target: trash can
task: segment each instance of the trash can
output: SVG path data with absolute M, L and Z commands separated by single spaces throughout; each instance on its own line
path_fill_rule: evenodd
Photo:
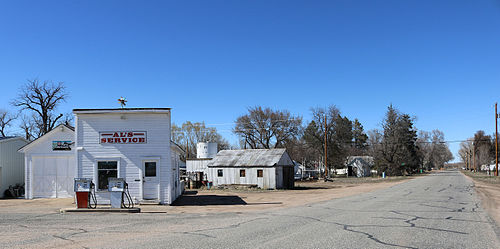
M 207 189 L 209 189 L 210 190 L 212 183 L 213 182 L 208 181 L 207 184 Z

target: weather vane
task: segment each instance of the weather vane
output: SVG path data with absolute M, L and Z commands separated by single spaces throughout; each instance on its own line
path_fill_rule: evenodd
M 118 100 L 119 104 L 120 102 L 121 108 L 124 108 L 126 106 L 126 102 L 127 102 L 126 98 L 122 97 L 121 96 Z

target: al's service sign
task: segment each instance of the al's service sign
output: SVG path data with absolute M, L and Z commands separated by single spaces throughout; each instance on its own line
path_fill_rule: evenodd
M 147 143 L 147 132 L 145 131 L 111 131 L 107 132 L 99 132 L 99 140 L 100 144 L 143 144 Z

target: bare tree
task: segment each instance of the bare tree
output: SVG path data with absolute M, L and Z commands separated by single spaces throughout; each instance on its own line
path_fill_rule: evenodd
M 63 82 L 55 83 L 48 81 L 44 81 L 42 82 L 37 79 L 29 80 L 26 84 L 21 87 L 17 98 L 12 101 L 12 105 L 21 108 L 21 111 L 27 110 L 33 113 L 34 122 L 38 130 L 37 134 L 40 136 L 45 134 L 51 130 L 57 125 L 59 120 L 63 117 L 63 113 L 58 115 L 54 113 L 60 103 L 65 101 L 67 95 L 65 91 L 66 89 Z
M 291 139 L 295 139 L 301 131 L 302 117 L 291 115 L 287 110 L 273 110 L 269 108 L 263 108 L 259 106 L 248 109 L 248 114 L 238 117 L 236 121 L 236 125 L 234 129 L 234 133 L 242 137 L 244 141 L 244 146 L 248 145 L 251 149 L 260 148 L 268 148 L 283 147 L 286 142 Z
M 5 137 L 7 132 L 6 129 L 11 126 L 13 121 L 17 118 L 17 116 L 5 110 L 0 109 L 0 135 L 4 137 Z
M 180 126 L 180 127 L 174 124 L 172 126 L 172 140 L 176 143 L 188 153 L 187 158 L 195 157 L 198 142 L 213 142 L 217 143 L 218 150 L 222 150 L 229 149 L 230 147 L 229 143 L 217 132 L 216 128 L 210 127 L 206 127 L 204 122 L 193 122 L 187 121 Z
M 473 138 L 470 138 L 466 140 L 461 142 L 460 144 L 460 148 L 458 152 L 458 154 L 462 161 L 465 163 L 472 158 L 472 153 L 473 143 L 472 145 Z
M 23 131 L 26 139 L 30 141 L 34 139 L 35 138 L 40 136 L 38 132 L 41 131 L 36 128 L 38 126 L 36 123 L 36 116 L 32 115 L 32 117 L 26 116 L 28 115 L 23 115 L 21 118 L 21 122 L 19 126 Z

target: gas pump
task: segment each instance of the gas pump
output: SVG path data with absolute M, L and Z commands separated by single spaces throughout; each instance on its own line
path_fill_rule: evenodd
M 97 202 L 95 194 L 95 186 L 91 178 L 75 178 L 74 181 L 74 191 L 76 195 L 77 208 L 96 208 Z M 92 204 L 93 201 L 93 206 Z
M 111 208 L 133 208 L 133 202 L 128 190 L 128 185 L 123 178 L 108 178 L 108 190 L 110 193 L 110 198 Z M 125 197 L 127 200 L 127 204 L 125 204 Z

